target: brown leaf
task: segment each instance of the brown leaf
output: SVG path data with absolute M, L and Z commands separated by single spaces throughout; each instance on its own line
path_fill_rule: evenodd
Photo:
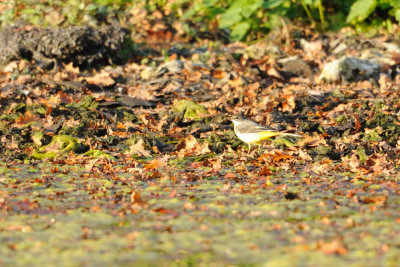
M 126 128 L 126 126 L 120 122 L 118 122 L 116 126 L 117 129 L 125 130 Z
M 59 95 L 60 103 L 65 104 L 70 104 L 74 102 L 73 98 L 69 95 L 67 93 L 63 92 L 61 92 L 61 91 L 57 93 L 58 97 Z
M 15 125 L 16 127 L 20 127 L 32 122 L 38 121 L 39 120 L 39 116 L 35 114 L 34 116 L 28 109 L 23 115 L 21 114 L 19 118 L 15 121 Z
M 204 160 L 203 162 L 204 164 L 202 165 L 206 166 L 211 167 L 213 172 L 217 172 L 223 167 L 222 164 L 222 156 L 218 156 L 220 157 L 213 158 L 209 158 Z
M 132 134 L 126 131 L 113 131 L 112 134 L 113 136 L 126 137 L 130 137 L 131 135 Z
M 159 121 L 157 123 L 154 128 L 158 131 L 162 131 L 162 128 L 164 124 L 167 124 L 168 120 L 168 115 L 163 116 L 160 120 L 159 118 Z
M 224 178 L 228 179 L 232 179 L 237 177 L 236 176 L 235 174 L 231 172 L 227 172 L 224 177 Z
M 161 159 L 157 159 L 157 158 L 152 160 L 149 164 L 145 165 L 144 168 L 146 171 L 150 171 L 159 169 L 165 166 L 167 166 L 167 162 L 169 157 L 168 154 Z
M 362 127 L 359 119 L 359 115 L 358 114 L 354 114 L 355 122 L 355 127 L 354 125 L 355 131 L 352 133 L 354 133 L 358 132 L 361 128 Z
M 295 102 L 295 98 L 294 95 L 290 94 L 292 95 L 287 95 L 282 97 L 285 99 L 282 103 L 282 111 L 285 112 L 285 111 L 292 112 L 292 111 L 296 106 Z
M 163 214 L 166 214 L 171 215 L 175 217 L 179 215 L 176 211 L 169 209 L 167 209 L 163 207 L 158 207 L 160 208 L 153 209 L 153 211 Z
M 318 135 L 310 136 L 306 135 L 305 137 L 301 139 L 298 143 L 301 147 L 316 147 L 321 145 L 326 146 L 327 146 L 327 144 L 325 140 Z
M 384 204 L 386 202 L 387 198 L 387 196 L 363 196 L 365 197 L 361 197 L 361 202 L 364 204 Z
M 215 70 L 214 72 L 213 70 L 213 77 L 217 79 L 224 79 L 222 78 L 226 77 L 227 73 L 224 71 L 219 70 Z
M 180 141 L 177 145 L 176 148 L 177 151 L 183 151 L 181 150 L 189 151 L 193 149 L 198 143 L 197 144 L 197 139 L 192 135 L 190 135 Z
M 174 198 L 177 194 L 177 190 L 173 190 L 168 196 L 170 198 Z
M 190 135 L 183 139 L 177 144 L 176 148 L 178 156 L 182 158 L 189 155 L 193 156 L 205 154 L 210 152 L 210 150 L 207 142 L 199 143 L 198 142 L 196 138 L 192 135 Z
M 285 160 L 293 158 L 293 156 L 277 151 L 274 151 L 270 152 L 260 156 L 258 159 L 259 161 L 268 162 L 272 159 L 273 162 L 278 162 L 282 160 Z
M 347 254 L 348 250 L 342 243 L 341 241 L 336 239 L 330 242 L 319 241 L 318 244 L 319 249 L 326 254 L 338 254 L 342 255 Z
M 14 70 L 18 68 L 18 66 L 17 61 L 11 61 L 11 62 L 4 66 L 3 68 L 3 72 L 6 73 L 10 73 L 14 71 Z
M 385 155 L 374 153 L 366 160 L 364 165 L 362 166 L 363 170 L 367 173 L 371 171 L 376 175 L 378 175 L 389 171 L 389 164 L 390 164 L 387 159 L 387 155 Z
M 312 158 L 311 157 L 307 152 L 300 149 L 298 152 L 298 159 L 308 161 L 312 161 Z
M 143 140 L 141 139 L 139 139 L 136 143 L 136 144 L 130 146 L 129 149 L 128 154 L 130 155 L 134 154 L 143 156 L 147 157 L 151 156 L 151 153 L 147 150 L 145 149 Z
M 145 205 L 143 204 L 147 203 L 142 199 L 141 194 L 141 192 L 139 191 L 134 191 L 131 193 L 130 200 L 131 204 Z
M 233 88 L 238 89 L 236 88 L 241 88 L 245 82 L 244 81 L 242 77 L 240 76 L 237 77 L 228 81 L 228 84 Z
M 264 167 L 263 165 L 259 173 L 260 176 L 267 176 L 272 174 L 271 169 L 270 170 L 269 166 L 264 165 Z
M 70 73 L 73 74 L 79 75 L 80 73 L 79 67 L 75 67 L 73 66 L 73 62 L 69 62 L 71 63 L 64 65 L 65 71 Z
M 270 66 L 267 71 L 267 73 L 268 75 L 273 77 L 281 81 L 284 81 L 285 80 L 281 74 L 276 67 Z
M 102 69 L 102 70 L 91 77 L 85 77 L 85 80 L 89 83 L 95 84 L 101 86 L 109 86 L 114 84 L 115 82 L 115 80 L 111 77 L 111 73 Z

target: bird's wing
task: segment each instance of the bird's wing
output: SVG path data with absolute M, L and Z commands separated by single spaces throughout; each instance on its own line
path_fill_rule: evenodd
M 277 131 L 257 124 L 252 124 L 250 125 L 242 125 L 236 126 L 237 130 L 242 133 L 256 133 L 268 131 L 272 132 L 276 132 Z
M 267 131 L 272 132 L 276 132 L 278 131 L 267 127 L 266 127 L 259 125 L 256 127 L 255 128 L 257 132 L 263 132 Z

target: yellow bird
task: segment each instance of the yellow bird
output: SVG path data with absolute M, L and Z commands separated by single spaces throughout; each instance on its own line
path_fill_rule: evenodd
M 234 125 L 234 131 L 237 137 L 244 142 L 248 144 L 249 148 L 248 153 L 250 152 L 251 146 L 253 144 L 258 144 L 265 140 L 275 136 L 287 136 L 302 137 L 302 135 L 281 132 L 262 126 L 255 122 L 242 116 L 236 116 L 231 119 Z

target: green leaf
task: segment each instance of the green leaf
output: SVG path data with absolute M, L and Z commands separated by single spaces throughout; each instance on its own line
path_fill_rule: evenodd
M 397 9 L 395 12 L 395 18 L 399 23 L 400 21 L 400 9 Z
M 303 0 L 306 5 L 311 6 L 315 4 L 315 1 L 313 0 Z
M 193 15 L 196 15 L 203 7 L 198 6 L 200 5 L 196 5 L 194 6 L 184 13 L 181 18 L 185 20 L 191 18 L 195 16 Z
M 224 13 L 221 16 L 218 23 L 220 28 L 228 28 L 242 20 L 242 18 L 241 14 L 242 8 L 239 6 L 233 6 L 230 8 Z
M 269 14 L 269 20 L 265 22 L 263 26 L 267 28 L 272 29 L 278 25 L 280 25 L 281 21 L 280 23 L 280 15 L 278 14 Z
M 246 18 L 248 18 L 253 15 L 254 12 L 260 8 L 261 8 L 263 1 L 264 0 L 255 0 L 251 1 L 246 1 L 246 4 L 244 5 L 243 6 L 241 14 Z
M 230 7 L 226 12 L 222 14 L 219 23 L 220 27 L 225 28 L 229 27 L 236 24 L 238 22 L 242 20 L 242 18 L 250 18 L 256 10 L 257 10 L 262 7 L 264 1 L 260 0 L 236 0 Z
M 247 33 L 250 27 L 250 23 L 246 22 L 242 22 L 237 24 L 232 28 L 232 31 L 230 35 L 232 40 L 238 41 L 239 40 L 243 39 L 243 38 Z
M 269 1 L 265 1 L 262 5 L 263 8 L 268 9 L 273 9 L 281 5 L 285 2 L 287 2 L 287 0 L 267 0 Z
M 379 0 L 378 3 L 379 7 L 383 7 L 382 8 L 386 7 L 386 8 L 390 6 L 396 9 L 399 8 L 400 8 L 400 1 L 396 0 Z
M 352 6 L 349 14 L 346 20 L 347 23 L 355 23 L 360 22 L 366 19 L 375 9 L 377 5 L 377 1 L 375 0 L 359 0 L 355 2 L 354 2 Z
M 207 7 L 210 8 L 217 6 L 219 5 L 217 4 L 219 4 L 217 0 L 203 0 L 202 4 Z

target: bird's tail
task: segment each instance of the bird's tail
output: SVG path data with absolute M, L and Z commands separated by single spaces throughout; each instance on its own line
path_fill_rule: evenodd
M 301 135 L 295 134 L 282 132 L 274 131 L 263 131 L 265 132 L 261 132 L 260 137 L 260 141 L 263 140 L 265 140 L 275 136 L 287 136 L 300 137 L 304 137 Z
M 279 135 L 287 136 L 300 137 L 305 137 L 302 135 L 289 133 L 279 132 L 278 136 Z

